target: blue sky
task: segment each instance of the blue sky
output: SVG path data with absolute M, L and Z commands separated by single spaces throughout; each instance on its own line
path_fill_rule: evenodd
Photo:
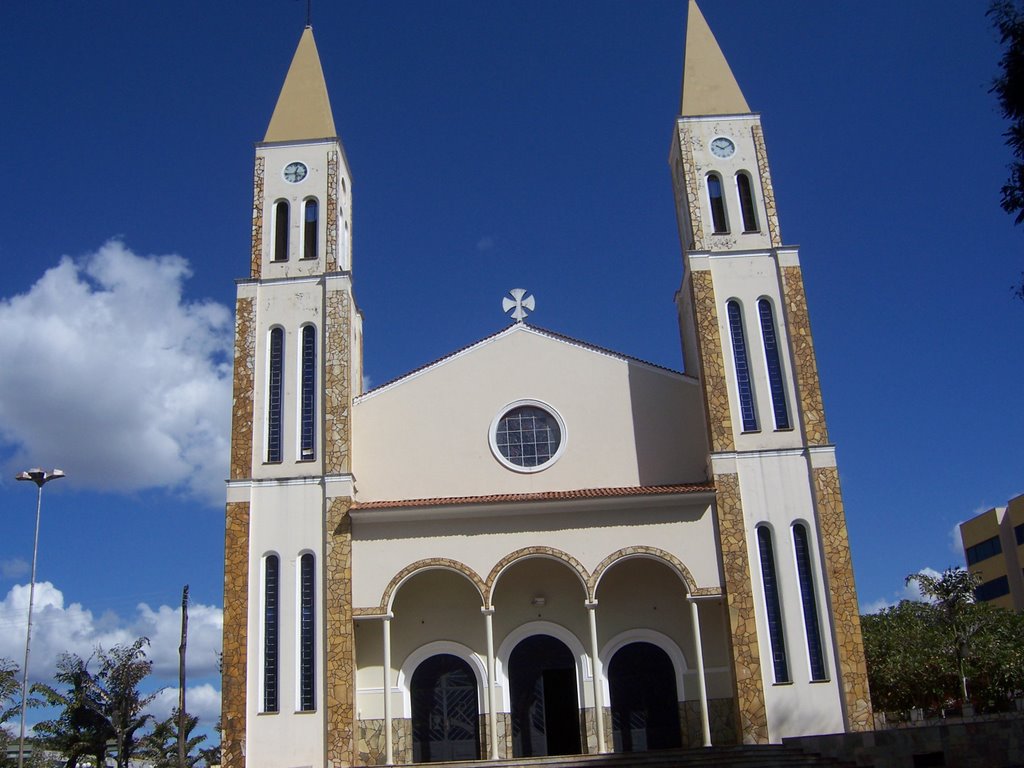
M 48 675 L 56 653 L 150 634 L 161 682 L 173 686 L 177 603 L 187 582 L 196 605 L 191 656 L 196 707 L 211 725 L 219 689 L 214 667 L 222 586 L 222 478 L 226 475 L 233 281 L 247 274 L 253 143 L 261 139 L 303 24 L 305 3 L 299 1 L 0 3 L 1 172 L 5 181 L 0 206 L 0 512 L 0 655 L 20 659 L 35 495 L 12 475 L 29 466 L 62 467 L 69 476 L 45 491 L 39 572 L 41 604 L 32 669 Z M 900 598 L 906 573 L 961 562 L 950 537 L 956 522 L 1024 491 L 1022 304 L 1009 291 L 1024 269 L 1024 233 L 997 205 L 1009 158 L 990 87 L 1000 52 L 981 3 L 707 0 L 701 5 L 752 107 L 762 113 L 784 240 L 800 247 L 829 425 L 838 452 L 861 605 L 869 608 Z M 666 158 L 679 96 L 685 9 L 683 0 L 559 2 L 402 2 L 316 2 L 313 21 L 336 118 L 354 175 L 355 295 L 365 315 L 366 374 L 378 384 L 503 327 L 500 298 L 511 287 L 527 287 L 537 298 L 536 324 L 668 366 L 682 366 L 672 297 L 682 271 Z

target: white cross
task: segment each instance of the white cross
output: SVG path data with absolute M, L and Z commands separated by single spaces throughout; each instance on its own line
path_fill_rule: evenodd
M 511 290 L 510 294 L 512 298 L 504 297 L 502 301 L 503 311 L 506 313 L 513 309 L 511 316 L 517 323 L 522 323 L 529 313 L 535 309 L 535 300 L 532 295 L 528 295 L 525 289 L 517 288 Z

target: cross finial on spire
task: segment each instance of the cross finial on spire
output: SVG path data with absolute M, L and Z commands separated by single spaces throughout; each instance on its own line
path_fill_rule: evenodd
M 502 304 L 504 313 L 511 313 L 511 317 L 518 323 L 523 323 L 529 312 L 535 308 L 535 298 L 531 295 L 527 295 L 526 289 L 516 288 L 510 291 L 511 298 L 507 297 L 503 298 Z

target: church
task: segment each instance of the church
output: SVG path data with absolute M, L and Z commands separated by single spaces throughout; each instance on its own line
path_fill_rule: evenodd
M 798 250 L 782 241 L 764 135 L 697 4 L 689 0 L 681 105 L 668 154 L 685 269 L 675 295 L 681 339 L 680 370 L 671 370 L 529 323 L 530 295 L 511 291 L 508 327 L 374 389 L 363 391 L 362 315 L 353 296 L 356 267 L 351 240 L 353 187 L 311 27 L 304 29 L 264 137 L 255 150 L 250 272 L 237 286 L 230 471 L 226 504 L 222 748 L 225 768 L 316 768 L 622 752 L 732 744 L 770 744 L 791 736 L 869 730 L 872 719 L 854 581 L 835 453 L 826 426 Z

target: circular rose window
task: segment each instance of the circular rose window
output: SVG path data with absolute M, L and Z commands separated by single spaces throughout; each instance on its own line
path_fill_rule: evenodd
M 519 401 L 506 407 L 492 424 L 490 438 L 492 451 L 498 460 L 511 469 L 522 472 L 533 472 L 546 468 L 558 458 L 564 446 L 564 425 L 558 415 L 546 405 L 533 401 Z

